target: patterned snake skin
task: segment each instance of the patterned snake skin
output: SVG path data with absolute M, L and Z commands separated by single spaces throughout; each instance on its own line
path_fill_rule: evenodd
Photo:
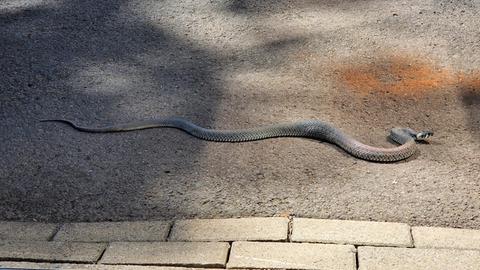
M 166 118 L 128 123 L 109 126 L 99 128 L 81 127 L 68 120 L 42 120 L 42 122 L 62 122 L 70 125 L 74 128 L 81 131 L 95 133 L 119 132 L 164 127 L 180 129 L 198 138 L 209 141 L 222 142 L 243 142 L 259 140 L 278 137 L 303 137 L 315 139 L 332 143 L 338 146 L 353 156 L 364 160 L 382 162 L 393 162 L 403 160 L 413 155 L 417 151 L 416 142 L 424 140 L 434 134 L 430 131 L 416 132 L 407 128 L 393 128 L 390 135 L 391 139 L 401 145 L 393 148 L 378 148 L 363 144 L 344 133 L 328 123 L 316 120 L 311 120 L 240 130 L 215 130 L 200 127 L 184 119 L 175 117 Z

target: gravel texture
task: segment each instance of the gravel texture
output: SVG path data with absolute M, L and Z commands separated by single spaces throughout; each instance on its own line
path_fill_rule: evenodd
M 416 225 L 480 228 L 480 42 L 480 4 L 476 1 L 240 1 L 70 0 L 5 0 L 0 3 L 0 204 L 0 220 L 32 220 L 56 222 L 259 216 L 287 216 L 403 222 Z M 407 161 L 393 164 L 371 163 L 355 159 L 330 144 L 305 139 L 283 138 L 240 144 L 224 144 L 201 141 L 176 130 L 157 129 L 117 134 L 87 134 L 58 123 L 38 123 L 41 118 L 66 118 L 85 125 L 100 125 L 168 115 L 183 116 L 205 127 L 239 128 L 304 119 L 321 119 L 332 123 L 366 143 L 379 146 L 389 146 L 386 136 L 390 128 L 398 126 L 432 130 L 436 133 L 429 144 L 421 144 L 419 154 Z

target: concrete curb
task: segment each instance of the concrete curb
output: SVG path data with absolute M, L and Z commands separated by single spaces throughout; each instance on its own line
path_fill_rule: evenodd
M 449 269 L 453 262 L 456 269 L 477 269 L 480 264 L 480 230 L 426 227 L 411 227 L 407 224 L 399 223 L 291 218 L 272 217 L 262 218 L 246 218 L 126 222 L 105 222 L 54 224 L 19 222 L 0 222 L 0 268 L 59 269 L 182 269 L 193 267 L 258 269 L 262 268 L 303 269 L 393 269 Z

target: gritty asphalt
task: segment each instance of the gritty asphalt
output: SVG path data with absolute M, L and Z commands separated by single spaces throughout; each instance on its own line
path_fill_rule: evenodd
M 0 220 L 77 221 L 138 220 L 202 217 L 285 216 L 391 221 L 420 225 L 480 228 L 480 26 L 478 1 L 246 1 L 64 0 L 3 0 L 0 7 Z M 419 144 L 419 154 L 409 160 L 392 164 L 372 163 L 355 159 L 332 145 L 304 139 L 282 138 L 249 143 L 225 144 L 200 141 L 177 130 L 155 129 L 127 133 L 97 134 L 82 133 L 60 123 L 40 123 L 43 118 L 66 118 L 80 124 L 95 126 L 170 115 L 185 117 L 204 127 L 233 129 L 305 119 L 319 119 L 328 121 L 365 143 L 378 146 L 389 146 L 386 136 L 390 128 L 397 126 L 434 130 L 435 134 L 429 144 Z

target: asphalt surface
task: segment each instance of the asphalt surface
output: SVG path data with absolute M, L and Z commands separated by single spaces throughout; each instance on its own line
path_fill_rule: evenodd
M 5 0 L 0 2 L 0 220 L 80 221 L 135 220 L 204 217 L 270 216 L 274 215 L 404 222 L 408 224 L 480 228 L 480 26 L 478 1 L 182 1 Z M 111 134 L 82 133 L 60 123 L 39 123 L 43 118 L 66 118 L 83 125 L 95 126 L 170 115 L 185 117 L 205 127 L 230 129 L 306 119 L 327 120 L 367 144 L 389 146 L 386 136 L 390 128 L 397 126 L 434 130 L 435 134 L 430 143 L 419 145 L 420 152 L 408 161 L 392 164 L 371 163 L 355 159 L 332 145 L 304 139 L 284 138 L 237 144 L 212 143 L 198 140 L 176 130 L 160 129 Z

